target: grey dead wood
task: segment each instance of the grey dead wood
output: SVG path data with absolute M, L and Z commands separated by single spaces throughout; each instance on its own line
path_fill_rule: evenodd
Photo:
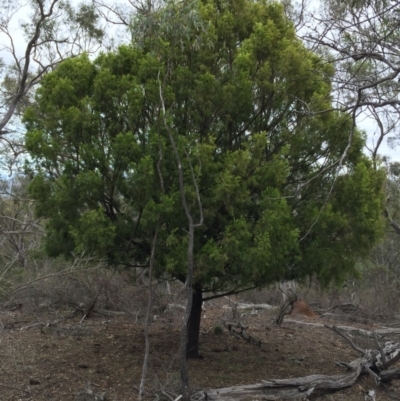
M 185 311 L 186 309 L 187 308 L 183 305 L 171 303 L 170 302 L 167 306 L 167 309 L 170 310 L 176 309 L 178 310 Z
M 400 328 L 383 327 L 379 329 L 373 330 L 367 330 L 353 327 L 349 326 L 338 325 L 337 328 L 345 332 L 354 333 L 362 335 L 369 337 L 374 337 L 374 335 L 380 336 L 391 335 L 395 335 L 400 334 Z M 285 319 L 285 323 L 303 325 L 315 327 L 327 327 L 329 328 L 334 327 L 321 323 L 317 323 L 305 322 L 292 319 Z
M 284 294 L 286 298 L 280 309 L 280 310 L 276 319 L 276 323 L 277 325 L 281 325 L 283 321 L 285 315 L 289 315 L 293 310 L 294 306 L 294 304 L 297 300 L 297 296 L 290 288 L 286 293 L 281 289 L 282 293 Z
M 240 310 L 258 310 L 262 309 L 269 310 L 275 309 L 278 307 L 267 304 L 261 304 L 243 303 L 236 303 L 235 307 Z M 222 307 L 225 309 L 231 309 L 231 306 L 225 305 Z
M 103 315 L 111 317 L 112 316 L 123 316 L 127 315 L 127 312 L 121 311 L 115 311 L 106 309 L 98 308 L 94 308 L 93 311 Z
M 192 398 L 193 401 L 213 400 L 217 401 L 238 400 L 243 400 L 249 397 L 262 397 L 263 400 L 286 400 L 301 399 L 309 396 L 316 390 L 336 390 L 352 386 L 360 375 L 362 371 L 362 360 L 361 359 L 354 370 L 342 375 L 334 375 L 330 376 L 324 375 L 313 375 L 304 377 L 289 379 L 266 380 L 258 384 L 230 387 L 198 392 Z
M 243 401 L 252 398 L 258 398 L 269 401 L 278 400 L 300 400 L 307 399 L 314 391 L 327 392 L 340 390 L 354 385 L 358 378 L 364 374 L 370 374 L 378 385 L 381 382 L 387 382 L 400 378 L 400 369 L 387 369 L 395 364 L 400 358 L 400 343 L 389 341 L 382 345 L 378 341 L 377 336 L 371 331 L 378 345 L 377 349 L 371 350 L 362 349 L 343 331 L 342 327 L 320 325 L 334 331 L 346 340 L 351 347 L 362 355 L 349 363 L 343 362 L 338 362 L 339 366 L 346 368 L 346 372 L 342 374 L 330 375 L 313 375 L 302 377 L 286 379 L 265 380 L 261 383 L 215 389 L 202 390 L 194 394 L 190 400 L 195 401 L 204 401 L 208 400 L 221 401 Z M 237 336 L 247 339 L 243 335 L 246 331 L 247 327 L 239 323 L 225 323 L 229 330 Z

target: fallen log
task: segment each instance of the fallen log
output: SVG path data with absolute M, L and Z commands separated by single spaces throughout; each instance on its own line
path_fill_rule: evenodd
M 313 375 L 299 378 L 287 379 L 266 380 L 261 383 L 256 384 L 231 387 L 202 391 L 195 394 L 191 399 L 194 401 L 206 401 L 204 400 L 221 401 L 243 400 L 251 397 L 262 397 L 263 400 L 284 400 L 303 399 L 310 396 L 316 390 L 336 390 L 352 386 L 360 375 L 362 370 L 361 359 L 354 370 L 346 374 L 329 376 L 325 375 Z
M 187 308 L 183 305 L 171 303 L 167 305 L 167 310 L 178 309 L 176 310 L 185 311 L 186 309 Z
M 94 312 L 111 317 L 112 316 L 124 316 L 128 313 L 127 312 L 121 311 L 116 311 L 105 309 L 98 308 L 94 308 L 93 311 Z
M 240 310 L 262 310 L 260 309 L 268 310 L 277 309 L 277 307 L 272 305 L 266 304 L 261 304 L 243 303 L 237 303 L 233 306 Z M 226 309 L 230 309 L 233 307 L 228 305 L 223 305 L 223 308 Z
M 400 378 L 400 369 L 387 369 L 400 360 L 400 343 L 396 343 L 392 341 L 386 342 L 384 346 L 380 345 L 375 335 L 378 348 L 374 350 L 364 350 L 357 346 L 345 333 L 335 326 L 330 327 L 324 326 L 333 330 L 345 339 L 350 345 L 354 349 L 361 353 L 361 357 L 349 363 L 343 362 L 338 362 L 339 366 L 345 367 L 348 371 L 343 374 L 331 375 L 312 375 L 303 377 L 286 379 L 265 380 L 261 383 L 215 389 L 203 390 L 195 393 L 191 398 L 192 401 L 243 401 L 254 397 L 269 401 L 278 400 L 300 400 L 307 399 L 314 391 L 335 391 L 352 386 L 362 374 L 368 374 L 372 375 L 377 384 L 381 382 L 386 382 Z M 239 324 L 227 323 L 230 330 L 239 328 L 240 332 L 235 334 L 241 335 L 248 328 Z
M 277 400 L 301 400 L 307 398 L 316 391 L 335 391 L 349 387 L 355 384 L 358 378 L 363 374 L 369 373 L 370 368 L 370 361 L 366 358 L 360 358 L 345 366 L 352 369 L 345 374 L 333 375 L 312 375 L 298 378 L 286 379 L 265 380 L 261 383 L 250 385 L 237 386 L 217 389 L 205 390 L 195 393 L 191 398 L 192 401 L 239 401 L 247 399 L 250 397 L 259 397 L 264 400 L 270 401 Z M 385 382 L 400 378 L 400 369 L 392 369 L 387 371 L 384 371 L 377 375 L 382 382 Z

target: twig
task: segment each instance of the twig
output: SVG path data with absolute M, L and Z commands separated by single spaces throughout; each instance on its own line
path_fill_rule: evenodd
M 29 393 L 25 390 L 15 387 L 3 384 L 0 384 L 0 387 L 7 388 L 11 389 L 16 390 L 23 393 L 27 394 Z
M 167 393 L 166 391 L 162 390 L 160 391 L 165 395 L 172 401 L 174 401 L 174 398 Z

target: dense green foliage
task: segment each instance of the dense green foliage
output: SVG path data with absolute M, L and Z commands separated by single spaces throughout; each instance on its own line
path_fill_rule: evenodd
M 122 47 L 115 53 L 103 54 L 93 62 L 84 56 L 66 61 L 44 78 L 37 92 L 35 105 L 25 112 L 26 144 L 31 156 L 29 169 L 34 176 L 30 190 L 37 203 L 37 213 L 47 219 L 47 251 L 53 255 L 90 251 L 107 258 L 111 264 L 126 266 L 147 264 L 155 226 L 159 225 L 156 264 L 158 274 L 167 273 L 180 279 L 184 278 L 187 260 L 187 222 L 180 199 L 176 163 L 165 128 L 160 97 L 165 101 L 167 123 L 173 133 L 181 155 L 185 177 L 185 188 L 195 220 L 199 217 L 193 178 L 197 179 L 204 215 L 204 225 L 195 231 L 195 281 L 205 291 L 228 290 L 267 283 L 280 279 L 316 274 L 326 282 L 352 272 L 357 259 L 366 255 L 382 234 L 383 224 L 381 218 L 383 174 L 374 170 L 362 151 L 364 139 L 357 131 L 344 165 L 336 164 L 347 144 L 352 123 L 346 114 L 317 112 L 329 109 L 332 70 L 320 57 L 307 50 L 296 37 L 292 23 L 285 18 L 280 4 L 268 1 L 210 0 L 184 6 L 179 3 L 167 5 L 145 21 L 135 21 L 132 30 L 134 39 L 131 46 Z

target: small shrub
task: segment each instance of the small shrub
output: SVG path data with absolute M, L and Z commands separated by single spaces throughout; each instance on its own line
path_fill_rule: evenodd
M 214 334 L 217 335 L 222 335 L 223 333 L 223 329 L 220 325 L 216 325 L 214 328 Z

